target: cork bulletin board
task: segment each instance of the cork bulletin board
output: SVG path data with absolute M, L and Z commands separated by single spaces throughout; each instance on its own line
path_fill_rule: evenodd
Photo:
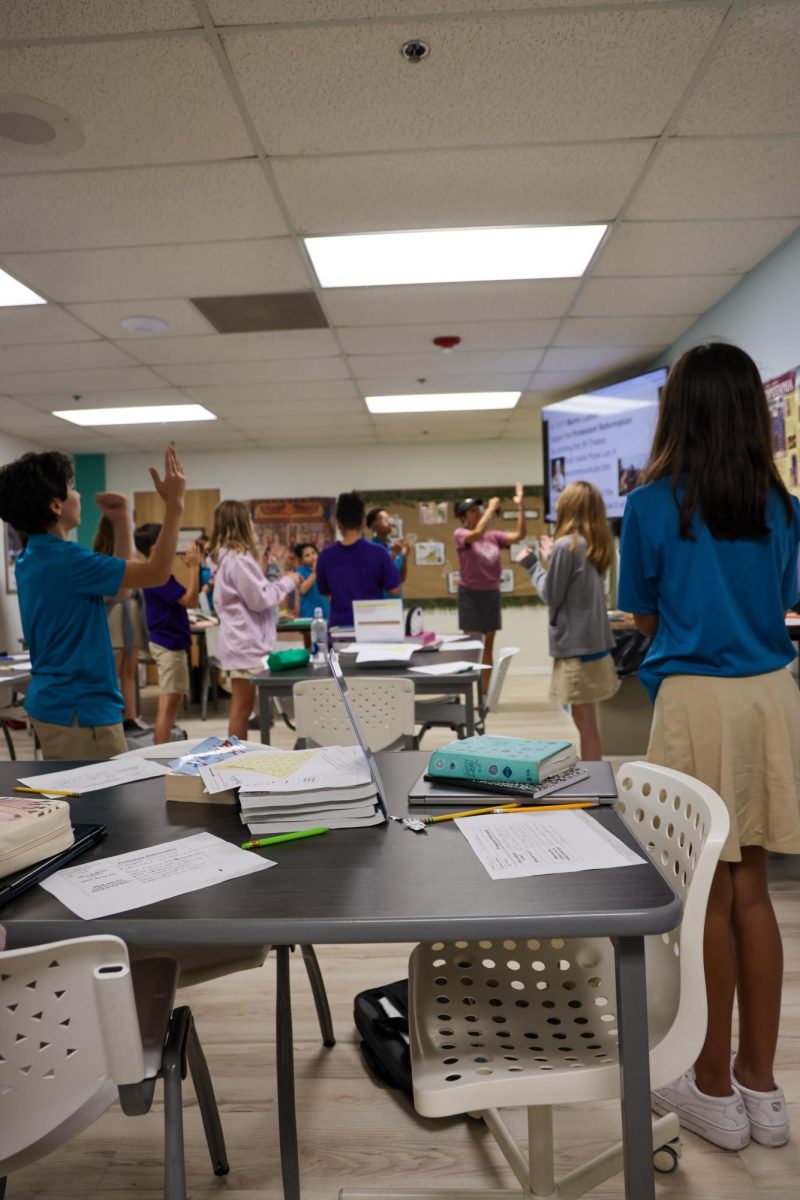
M 462 525 L 453 511 L 457 502 L 467 496 L 477 496 L 485 501 L 495 494 L 501 498 L 500 508 L 490 528 L 511 533 L 516 530 L 517 512 L 511 500 L 513 488 L 506 484 L 498 487 L 462 488 L 457 491 L 416 490 L 401 493 L 391 492 L 363 494 L 367 511 L 374 507 L 384 508 L 393 520 L 397 538 L 404 537 L 411 543 L 408 571 L 403 593 L 405 602 L 418 602 L 425 606 L 455 605 L 458 576 L 458 562 L 454 540 L 454 531 Z M 529 604 L 538 602 L 527 573 L 511 560 L 512 550 L 502 552 L 503 580 L 501 587 L 504 604 Z M 525 486 L 525 508 L 527 515 L 527 541 L 532 542 L 546 532 L 543 491 L 541 487 Z

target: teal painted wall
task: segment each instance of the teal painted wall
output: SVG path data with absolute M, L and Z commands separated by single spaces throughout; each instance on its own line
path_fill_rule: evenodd
M 75 487 L 81 494 L 81 523 L 77 531 L 77 540 L 83 546 L 91 548 L 101 515 L 100 511 L 94 501 L 95 493 L 106 491 L 106 462 L 104 454 L 76 454 L 74 458 L 75 476 Z

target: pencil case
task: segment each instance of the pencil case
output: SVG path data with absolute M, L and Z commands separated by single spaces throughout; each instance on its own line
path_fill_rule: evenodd
M 302 648 L 295 648 L 286 650 L 274 651 L 269 654 L 266 661 L 266 665 L 271 672 L 279 672 L 307 666 L 310 659 L 309 651 Z
M 41 861 L 70 847 L 74 842 L 69 803 L 64 800 L 23 797 L 0 797 L 0 879 Z

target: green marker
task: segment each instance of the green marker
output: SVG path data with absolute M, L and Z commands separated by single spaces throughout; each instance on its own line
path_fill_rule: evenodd
M 258 839 L 251 840 L 241 844 L 241 848 L 246 849 L 253 849 L 284 842 L 306 838 L 326 833 L 329 831 L 327 827 L 319 827 L 310 829 L 286 833 Z

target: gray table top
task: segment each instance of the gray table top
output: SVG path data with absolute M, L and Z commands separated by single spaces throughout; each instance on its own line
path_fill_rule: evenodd
M 460 661 L 479 662 L 482 651 L 475 649 L 458 652 L 457 645 L 451 650 L 422 651 L 415 652 L 407 663 L 386 663 L 357 666 L 355 661 L 357 656 L 349 653 L 339 654 L 338 661 L 344 674 L 365 677 L 388 675 L 395 677 L 408 677 L 421 684 L 438 683 L 443 680 L 464 682 L 464 686 L 479 679 L 480 672 L 465 672 L 442 676 L 429 676 L 410 673 L 410 667 L 440 665 Z M 284 685 L 311 678 L 329 678 L 328 671 L 309 667 L 273 673 L 266 671 L 254 677 L 254 682 L 262 686 L 267 684 Z
M 41 888 L 35 888 L 0 910 L 11 947 L 84 935 L 88 932 L 115 933 L 133 945 L 351 943 L 490 937 L 633 935 L 665 932 L 681 920 L 681 903 L 650 861 L 641 866 L 493 882 L 453 823 L 445 822 L 418 836 L 393 821 L 384 826 L 333 832 L 322 837 L 274 846 L 261 852 L 279 865 L 262 872 L 91 923 L 81 921 Z M 92 793 L 71 801 L 73 820 L 105 823 L 109 838 L 81 861 L 113 855 L 205 830 L 236 843 L 247 833 L 234 807 L 164 802 L 162 781 L 157 779 Z M 427 753 L 405 751 L 377 755 L 392 814 L 407 812 L 407 792 L 427 763 Z M 18 776 L 53 771 L 55 763 L 0 763 L 0 789 L 8 791 Z M 598 808 L 596 818 L 630 846 L 637 844 L 615 812 Z

